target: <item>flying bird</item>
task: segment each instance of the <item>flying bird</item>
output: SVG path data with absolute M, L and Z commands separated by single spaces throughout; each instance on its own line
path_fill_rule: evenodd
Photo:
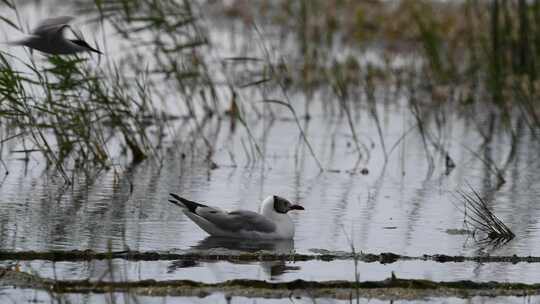
M 292 210 L 305 210 L 302 206 L 294 204 L 287 200 L 278 196 L 268 196 L 261 204 L 261 212 L 257 213 L 252 211 L 244 210 L 239 210 L 228 212 L 222 210 L 185 199 L 173 193 L 169 194 L 173 197 L 168 201 L 180 207 L 181 207 L 185 215 L 189 217 L 192 221 L 209 234 L 213 236 L 223 237 L 253 239 L 293 239 L 295 232 L 294 223 L 287 213 Z
M 102 54 L 99 50 L 93 48 L 84 40 L 78 37 L 75 39 L 69 39 L 64 36 L 64 30 L 67 28 L 71 28 L 69 24 L 74 18 L 69 16 L 63 16 L 61 17 L 52 18 L 41 21 L 32 31 L 28 37 L 17 41 L 9 42 L 9 44 L 25 46 L 45 53 L 56 55 L 65 55 L 88 51 Z

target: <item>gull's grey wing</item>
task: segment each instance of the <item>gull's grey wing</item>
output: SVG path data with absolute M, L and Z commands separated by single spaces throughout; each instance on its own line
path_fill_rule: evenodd
M 64 27 L 68 26 L 68 24 L 75 18 L 70 16 L 63 16 L 59 17 L 46 19 L 42 21 L 32 30 L 31 35 L 45 35 L 56 32 Z
M 173 193 L 169 194 L 175 199 L 168 201 L 184 209 L 184 211 L 188 216 L 192 217 L 195 215 L 214 225 L 221 230 L 232 232 L 237 232 L 241 230 L 250 231 L 254 231 L 266 233 L 270 233 L 276 231 L 276 225 L 270 220 L 256 212 L 241 210 L 229 212 L 188 200 Z
M 276 225 L 271 221 L 265 217 L 255 212 L 244 210 L 240 210 L 227 213 L 211 207 L 196 208 L 195 213 L 221 229 L 227 231 L 235 232 L 243 230 L 246 231 L 253 231 L 266 233 L 270 233 L 276 231 Z

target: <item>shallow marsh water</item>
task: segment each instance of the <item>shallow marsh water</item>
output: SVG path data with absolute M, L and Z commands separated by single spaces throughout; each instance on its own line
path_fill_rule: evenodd
M 167 202 L 169 192 L 179 193 L 188 198 L 224 208 L 257 210 L 260 201 L 269 194 L 278 194 L 301 203 L 307 210 L 292 215 L 298 230 L 293 243 L 278 243 L 274 247 L 305 252 L 313 248 L 349 251 L 352 242 L 357 250 L 371 253 L 390 252 L 413 256 L 428 254 L 477 255 L 482 249 L 469 236 L 450 233 L 449 229 L 463 229 L 463 212 L 458 209 L 460 201 L 454 194 L 457 189 L 468 190 L 466 182 L 476 189 L 492 186 L 492 181 L 482 162 L 459 145 L 472 146 L 479 140 L 457 121 L 453 124 L 454 142 L 460 142 L 448 149 L 458 166 L 449 174 L 445 174 L 440 163 L 432 177 L 426 178 L 427 164 L 419 135 L 410 135 L 402 143 L 404 151 L 392 154 L 386 167 L 376 146 L 372 151 L 369 163 L 354 170 L 356 155 L 350 144 L 345 123 L 320 116 L 313 117 L 307 125 L 308 135 L 318 157 L 329 171 L 321 173 L 305 150 L 296 155 L 298 136 L 292 121 L 277 121 L 269 127 L 262 124 L 253 130 L 257 137 L 264 137 L 265 161 L 249 164 L 239 142 L 243 139 L 233 135 L 230 142 L 216 145 L 228 147 L 215 153 L 216 169 L 196 156 L 183 157 L 173 150 L 160 163 L 150 161 L 117 176 L 112 172 L 105 172 L 92 182 L 81 181 L 72 188 L 59 185 L 40 170 L 39 162 L 25 174 L 23 162 L 14 158 L 6 162 L 13 173 L 6 176 L 0 189 L 3 203 L 0 207 L 0 221 L 4 227 L 1 242 L 5 250 L 57 250 L 82 249 L 107 250 L 110 242 L 111 250 L 168 250 L 204 246 L 205 232 L 199 229 L 174 206 Z M 531 142 L 524 141 L 518 147 L 516 161 L 509 173 L 508 182 L 498 191 L 493 207 L 497 215 L 515 231 L 517 238 L 489 253 L 493 255 L 509 255 L 528 256 L 538 252 L 539 224 L 537 220 L 540 209 L 535 201 L 539 188 L 534 182 L 538 173 Z M 391 143 L 402 134 L 400 113 L 388 111 L 385 140 Z M 366 119 L 359 119 L 359 129 L 369 133 L 371 123 Z M 217 141 L 230 138 L 229 131 L 221 129 Z M 227 149 L 231 150 L 236 159 L 233 166 Z M 495 159 L 505 151 L 493 150 Z M 363 175 L 358 171 L 366 167 L 370 174 Z
M 190 156 L 182 160 L 180 153 L 171 153 L 161 165 L 148 162 L 118 177 L 109 172 L 94 182 L 59 191 L 56 185 L 37 170 L 29 170 L 27 174 L 9 174 L 0 188 L 3 203 L 0 207 L 0 220 L 2 227 L 1 250 L 34 250 L 39 251 L 80 249 L 107 250 L 170 251 L 190 248 L 208 250 L 218 247 L 236 250 L 261 250 L 311 253 L 311 249 L 350 251 L 350 239 L 358 251 L 373 253 L 390 252 L 412 256 L 439 254 L 472 256 L 487 253 L 495 255 L 537 256 L 539 240 L 538 208 L 534 201 L 538 189 L 532 181 L 538 169 L 527 163 L 529 148 L 525 145 L 519 150 L 514 177 L 500 189 L 493 206 L 497 213 L 516 233 L 516 238 L 500 248 L 493 249 L 476 244 L 470 236 L 448 233 L 447 229 L 461 229 L 463 213 L 454 206 L 460 202 L 451 193 L 468 182 L 476 188 L 487 183 L 482 162 L 458 149 L 454 152 L 457 168 L 448 175 L 436 172 L 429 180 L 424 177 L 427 167 L 419 137 L 411 136 L 403 142 L 406 148 L 403 160 L 394 155 L 381 174 L 382 162 L 377 162 L 376 147 L 368 164 L 369 174 L 351 173 L 355 157 L 348 144 L 345 126 L 330 122 L 321 117 L 315 117 L 309 123 L 309 136 L 321 161 L 337 171 L 320 173 L 306 153 L 295 159 L 294 151 L 297 138 L 289 134 L 295 123 L 288 121 L 279 121 L 269 128 L 260 127 L 254 134 L 266 132 L 266 163 L 245 166 L 242 151 L 235 150 L 237 167 L 232 166 L 227 152 L 219 151 L 213 161 L 219 166 L 213 170 L 205 161 Z M 206 282 L 219 282 L 237 278 L 282 281 L 298 279 L 311 280 L 354 280 L 353 260 L 333 261 L 232 263 L 228 262 L 158 261 L 131 262 L 114 259 L 115 280 L 157 280 L 188 279 Z M 297 230 L 294 241 L 254 243 L 247 241 L 215 242 L 166 200 L 171 190 L 190 198 L 229 209 L 239 208 L 257 210 L 258 202 L 266 195 L 276 193 L 300 202 L 307 210 L 293 214 Z M 359 263 L 360 280 L 385 280 L 393 271 L 399 278 L 417 278 L 438 281 L 472 280 L 535 283 L 540 279 L 534 263 L 443 263 L 424 261 L 401 261 L 390 264 Z M 112 279 L 105 275 L 111 267 L 107 262 L 36 262 L 21 262 L 21 270 L 56 279 Z M 476 140 L 455 123 L 456 138 L 472 142 Z M 10 169 L 24 164 L 18 160 L 9 160 Z M 390 112 L 388 121 L 401 119 L 400 115 Z M 192 302 L 185 299 L 170 299 L 174 303 Z M 324 134 L 329 128 L 336 128 L 335 134 Z M 461 303 L 459 299 L 448 299 L 444 302 Z M 336 141 L 331 151 L 327 142 Z M 231 149 L 238 149 L 237 145 L 230 143 Z M 472 302 L 483 303 L 481 297 Z M 367 122 L 363 130 L 370 130 Z M 393 138 L 391 131 L 386 138 Z
M 286 282 L 299 279 L 317 281 L 348 280 L 355 280 L 353 263 L 351 260 L 294 262 L 288 261 L 239 262 L 221 261 L 214 262 L 186 260 L 164 261 L 142 261 L 136 262 L 116 259 L 111 262 L 107 261 L 72 262 L 60 262 L 42 261 L 20 262 L 20 270 L 38 274 L 43 277 L 61 280 L 76 280 L 80 278 L 85 278 L 96 281 L 100 280 L 121 282 L 126 281 L 136 281 L 153 279 L 168 280 L 195 280 L 207 283 L 217 283 L 237 279 L 264 280 L 274 282 Z M 495 278 L 504 277 L 505 281 L 530 284 L 536 283 L 538 279 L 537 274 L 527 270 L 535 266 L 527 263 L 489 263 L 481 264 L 473 262 L 453 263 L 444 263 L 429 261 L 409 261 L 387 264 L 358 262 L 359 279 L 363 281 L 381 281 L 387 279 L 393 271 L 397 277 L 405 279 L 425 279 L 435 281 L 452 281 L 471 280 L 477 282 L 485 282 L 495 280 Z M 112 275 L 107 273 L 112 268 Z
M 423 254 L 533 256 L 540 256 L 540 205 L 536 202 L 540 191 L 540 163 L 537 156 L 538 144 L 524 126 L 520 127 L 515 159 L 506 173 L 506 182 L 496 193 L 492 206 L 495 212 L 516 234 L 515 240 L 496 248 L 479 245 L 469 236 L 449 233 L 450 229 L 463 229 L 463 212 L 459 210 L 460 201 L 455 195 L 456 189 L 468 190 L 468 184 L 481 193 L 490 193 L 497 183 L 482 159 L 491 158 L 498 164 L 503 163 L 512 147 L 508 137 L 497 136 L 484 148 L 473 123 L 448 109 L 447 123 L 438 135 L 457 166 L 449 174 L 444 166 L 444 158 L 430 147 L 428 152 L 435 157 L 435 169 L 431 175 L 421 134 L 409 131 L 416 123 L 404 101 L 395 101 L 391 106 L 381 102 L 377 106 L 386 147 L 396 146 L 386 162 L 373 119 L 361 104 L 354 112 L 355 126 L 361 142 L 367 148 L 359 162 L 351 132 L 343 115 L 325 109 L 324 104 L 334 102 L 323 94 L 308 99 L 300 93 L 290 96 L 294 107 L 302 110 L 309 101 L 311 120 L 300 120 L 316 155 L 326 170 L 321 172 L 300 138 L 297 127 L 289 112 L 273 105 L 263 106 L 261 117 L 248 117 L 248 123 L 264 157 L 258 157 L 244 129 L 237 122 L 234 132 L 229 119 L 210 119 L 201 133 L 218 148 L 211 157 L 212 164 L 190 143 L 169 141 L 170 148 L 162 159 L 146 161 L 138 166 L 100 173 L 96 179 L 79 177 L 73 187 L 66 186 L 57 178 L 44 171 L 44 160 L 38 156 L 24 162 L 17 153 L 3 159 L 11 172 L 0 181 L 0 249 L 6 251 L 91 249 L 97 251 L 170 251 L 193 248 L 207 250 L 217 247 L 239 250 L 259 250 L 309 253 L 314 249 L 350 251 L 353 244 L 355 250 L 371 253 L 390 252 L 417 257 Z M 236 278 L 279 281 L 304 280 L 354 280 L 353 260 L 294 262 L 259 262 L 255 263 L 159 261 L 131 262 L 114 259 L 112 266 L 118 275 L 115 279 L 133 280 L 150 279 L 160 280 L 187 279 L 209 282 L 218 282 Z M 257 210 L 259 202 L 267 195 L 279 194 L 303 205 L 307 210 L 292 214 L 297 230 L 294 241 L 253 244 L 249 242 L 214 243 L 175 207 L 167 202 L 168 192 L 176 192 L 188 198 L 224 208 Z M 400 278 L 418 278 L 438 281 L 471 280 L 534 283 L 540 281 L 536 263 L 441 263 L 426 261 L 400 261 L 392 264 L 359 263 L 360 280 L 384 280 L 393 272 Z M 21 269 L 47 278 L 99 280 L 110 270 L 111 264 L 102 261 L 80 262 L 63 262 L 33 261 L 20 263 Z M 194 303 L 227 303 L 224 295 L 218 293 L 205 298 L 177 297 L 158 298 L 138 297 L 141 302 Z M 51 295 L 42 291 L 5 289 L 2 297 L 30 302 L 51 300 Z M 469 299 L 449 298 L 433 300 L 453 303 L 536 302 L 537 298 L 475 298 Z M 106 302 L 111 295 L 66 295 L 67 302 Z M 281 303 L 281 299 L 256 299 L 236 298 L 231 302 Z M 268 106 L 277 114 L 277 119 L 269 119 Z M 318 303 L 341 303 L 337 300 L 319 299 Z M 360 298 L 360 302 L 378 303 L 378 300 Z M 311 303 L 313 299 L 296 299 L 300 303 Z M 130 295 L 116 294 L 118 302 Z M 51 9 L 41 7 L 35 11 Z

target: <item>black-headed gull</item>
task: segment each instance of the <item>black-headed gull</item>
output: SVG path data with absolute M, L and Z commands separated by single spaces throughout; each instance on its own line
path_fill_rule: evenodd
M 228 212 L 185 199 L 175 194 L 169 193 L 174 199 L 168 200 L 172 203 L 182 208 L 185 215 L 186 215 L 201 228 L 209 234 L 213 236 L 238 238 L 259 239 L 293 239 L 295 232 L 294 224 L 287 213 L 291 210 L 305 210 L 302 206 L 294 204 L 285 199 L 275 195 L 267 197 L 261 204 L 261 212 L 257 213 L 252 211 L 244 210 L 239 210 Z
M 58 55 L 75 54 L 75 53 L 88 51 L 102 54 L 100 51 L 93 48 L 86 42 L 80 38 L 74 39 L 68 39 L 63 35 L 64 29 L 71 27 L 68 24 L 75 18 L 68 16 L 63 16 L 44 20 L 33 29 L 29 36 L 19 41 L 10 42 L 9 44 L 16 45 L 22 45 L 49 54 Z

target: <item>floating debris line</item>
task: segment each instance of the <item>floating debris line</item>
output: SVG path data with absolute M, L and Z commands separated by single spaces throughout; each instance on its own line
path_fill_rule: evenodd
M 247 262 L 270 261 L 309 261 L 316 260 L 320 261 L 351 260 L 356 259 L 365 263 L 379 262 L 383 264 L 388 264 L 399 261 L 418 260 L 424 261 L 447 262 L 509 263 L 540 263 L 540 256 L 454 256 L 441 254 L 414 256 L 401 255 L 389 252 L 377 254 L 367 253 L 356 253 L 341 251 L 332 251 L 321 249 L 311 249 L 311 253 L 283 253 L 267 251 L 246 252 L 221 248 L 217 248 L 209 250 L 183 250 L 162 252 L 158 251 L 128 251 L 96 252 L 92 250 L 52 251 L 41 252 L 35 251 L 0 251 L 0 261 L 20 261 L 43 260 L 59 262 L 64 261 L 84 261 L 97 260 L 120 259 L 132 261 L 183 260 L 210 261 L 240 261 Z
M 168 280 L 164 281 L 148 280 L 122 282 L 114 281 L 66 280 L 55 280 L 41 277 L 27 273 L 4 269 L 0 270 L 0 286 L 9 286 L 20 288 L 42 289 L 48 292 L 60 294 L 71 293 L 97 293 L 128 292 L 133 294 L 151 296 L 193 296 L 204 297 L 216 292 L 223 292 L 230 296 L 260 297 L 273 298 L 308 297 L 321 297 L 341 299 L 351 298 L 355 291 L 361 290 L 359 297 L 380 298 L 393 298 L 414 299 L 427 297 L 442 296 L 470 297 L 479 295 L 484 296 L 523 296 L 540 294 L 540 284 L 531 284 L 500 282 L 480 282 L 466 281 L 437 282 L 427 280 L 401 279 L 394 276 L 383 281 L 363 281 L 359 282 L 338 280 L 334 281 L 313 281 L 297 280 L 285 282 L 271 282 L 256 280 L 237 279 L 216 283 L 206 283 L 189 280 Z

